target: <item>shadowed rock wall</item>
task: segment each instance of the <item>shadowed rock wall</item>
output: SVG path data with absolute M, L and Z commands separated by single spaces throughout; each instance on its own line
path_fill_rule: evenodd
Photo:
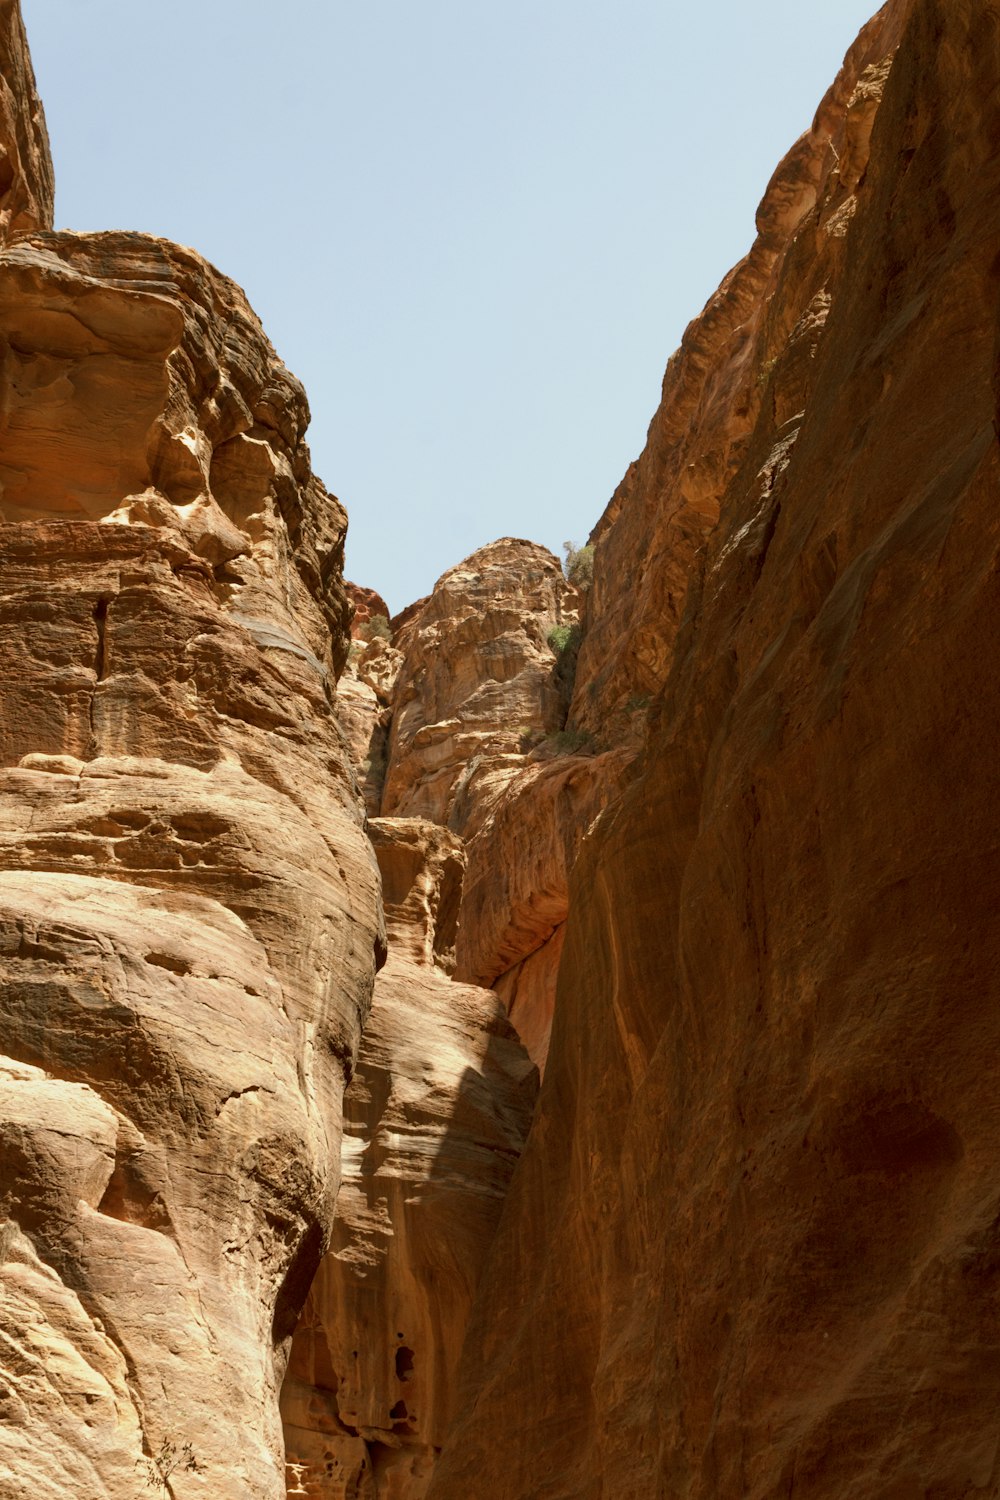
M 296 1331 L 283 1398 L 290 1495 L 329 1500 L 422 1500 L 454 1409 L 456 1372 L 469 1312 L 514 1167 L 527 1134 L 538 1078 L 492 992 L 448 979 L 464 862 L 459 839 L 438 826 L 415 819 L 377 819 L 370 826 L 384 882 L 389 958 L 379 976 L 355 1076 L 345 1097 L 344 1173 L 333 1240 Z
M 992 660 L 997 636 L 997 415 L 1000 6 L 917 0 L 889 6 L 864 34 L 809 140 L 821 147 L 830 109 L 846 107 L 847 132 L 802 205 L 760 317 L 760 394 L 696 571 L 640 776 L 584 844 L 574 875 L 552 1044 L 538 1114 L 512 1188 L 466 1344 L 465 1410 L 449 1437 L 430 1495 L 592 1500 L 609 1495 L 743 1499 L 995 1494 L 1000 1480 L 997 1360 L 998 1173 L 996 780 L 992 753 L 1000 723 Z

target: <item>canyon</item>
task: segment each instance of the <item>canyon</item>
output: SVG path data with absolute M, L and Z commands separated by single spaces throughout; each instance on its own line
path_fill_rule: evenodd
M 241 290 L 194 252 L 141 234 L 54 232 L 52 163 L 17 0 L 0 0 L 0 783 L 0 1498 L 304 1500 L 951 1500 L 1000 1495 L 1000 1140 L 995 676 L 1000 476 L 1000 4 L 983 0 L 890 0 L 869 23 L 762 197 L 752 248 L 684 333 L 647 436 L 574 569 L 531 540 L 501 537 L 445 571 L 430 594 L 391 620 L 376 579 L 344 582 L 345 511 L 311 470 L 306 394 L 275 353 Z

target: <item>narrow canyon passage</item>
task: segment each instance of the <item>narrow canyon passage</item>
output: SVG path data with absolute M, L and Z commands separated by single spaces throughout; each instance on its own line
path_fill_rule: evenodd
M 959 1500 L 1000 1495 L 998 929 L 996 781 L 1000 383 L 1000 2 L 890 0 L 868 24 L 762 197 L 752 247 L 689 326 L 668 367 L 647 440 L 582 547 L 560 559 L 532 540 L 504 536 L 447 565 L 432 592 L 391 619 L 376 577 L 344 583 L 345 511 L 311 470 L 306 392 L 280 361 L 239 287 L 190 249 L 120 229 L 86 235 L 53 230 L 53 169 L 18 3 L 0 0 L 0 1460 L 0 1500 L 285 1500 Z

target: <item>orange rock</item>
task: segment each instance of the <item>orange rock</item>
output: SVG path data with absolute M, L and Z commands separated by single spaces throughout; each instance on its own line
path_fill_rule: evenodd
M 418 816 L 468 834 L 523 763 L 523 739 L 559 730 L 566 711 L 554 673 L 555 654 L 547 639 L 554 626 L 576 620 L 575 591 L 565 582 L 557 558 L 537 544 L 506 538 L 485 547 L 442 576 L 423 607 L 394 631 L 394 643 L 405 655 L 393 692 L 388 771 L 381 812 L 395 816 Z
M 640 458 L 630 466 L 590 539 L 595 545 L 594 582 L 588 596 L 587 627 L 579 658 L 570 722 L 615 743 L 633 739 L 642 722 L 634 716 L 665 684 L 697 553 L 717 523 L 721 499 L 743 456 L 762 410 L 776 404 L 779 423 L 800 410 L 803 385 L 829 310 L 829 286 L 864 171 L 874 114 L 889 58 L 862 42 L 822 102 L 813 125 L 778 166 L 757 213 L 757 239 L 686 332 L 665 373 L 661 399 Z M 819 202 L 823 205 L 822 243 L 817 247 L 811 236 Z
M 997 1486 L 996 1270 L 998 1245 L 995 780 L 991 751 L 1000 729 L 992 646 L 997 632 L 997 367 L 1000 21 L 995 5 L 916 0 L 887 7 L 864 33 L 804 148 L 831 164 L 769 277 L 757 373 L 762 386 L 695 577 L 641 774 L 583 844 L 573 879 L 555 1023 L 539 1108 L 472 1315 L 463 1369 L 464 1413 L 451 1431 L 429 1492 L 433 1499 L 589 1496 L 741 1500 L 992 1494 Z
M 388 623 L 390 615 L 389 609 L 384 600 L 376 591 L 345 581 L 345 589 L 354 606 L 354 613 L 351 629 L 352 637 L 356 639 L 361 638 L 362 630 L 373 618 L 380 617 Z
M 375 865 L 334 713 L 334 680 L 347 651 L 341 565 L 345 515 L 308 468 L 305 395 L 276 357 L 240 291 L 193 253 L 144 236 L 31 234 L 0 250 L 3 430 L 0 434 L 0 1033 L 0 1320 L 0 1494 L 118 1498 L 156 1491 L 279 1500 L 284 1484 L 277 1394 L 290 1337 L 328 1235 L 339 1178 L 341 1102 L 384 944 Z M 1 201 L 8 229 L 45 217 L 40 122 L 25 55 L 5 66 L 21 34 L 17 6 L 0 6 L 6 109 L 19 88 L 21 115 L 3 141 L 16 171 Z
M 377 819 L 370 825 L 383 879 L 390 958 L 380 974 L 355 1076 L 345 1096 L 344 1173 L 333 1240 L 296 1332 L 282 1399 L 292 1493 L 328 1500 L 385 1493 L 397 1500 L 421 1500 L 454 1407 L 454 1381 L 470 1305 L 528 1126 L 537 1077 L 491 992 L 448 980 L 463 868 L 460 841 L 445 830 L 420 820 Z
M 624 749 L 598 756 L 562 756 L 550 761 L 532 761 L 510 783 L 470 842 L 457 950 L 459 978 L 495 987 L 534 1062 L 543 1069 L 554 1005 L 562 926 L 569 912 L 569 877 L 583 840 L 601 811 L 622 789 L 634 754 Z
M 14 234 L 52 228 L 54 202 L 54 176 L 43 109 L 38 96 L 18 0 L 0 0 L 0 243 L 7 242 Z

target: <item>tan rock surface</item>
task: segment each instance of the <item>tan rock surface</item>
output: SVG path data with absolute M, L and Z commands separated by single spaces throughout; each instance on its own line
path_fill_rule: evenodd
M 546 637 L 555 624 L 576 620 L 576 593 L 565 581 L 555 556 L 533 543 L 506 538 L 483 548 L 443 575 L 423 607 L 396 629 L 393 642 L 405 656 L 394 690 L 388 773 L 382 803 L 383 815 L 419 816 L 467 835 L 485 815 L 501 789 L 523 764 L 522 736 L 558 731 L 566 712 L 553 673 L 556 659 Z
M 469 845 L 457 953 L 459 979 L 496 988 L 534 1062 L 543 1069 L 554 1005 L 562 927 L 569 912 L 569 876 L 584 837 L 609 800 L 620 793 L 634 755 L 622 750 L 601 755 L 562 756 L 546 761 L 531 760 L 508 785 Z
M 21 232 L 52 228 L 54 202 L 54 176 L 43 109 L 38 96 L 20 9 L 19 0 L 0 0 L 0 244 Z
M 368 813 L 376 817 L 380 811 L 387 766 L 389 731 L 392 718 L 391 701 L 393 688 L 403 661 L 402 653 L 385 640 L 377 638 L 369 642 L 358 639 L 352 640 L 348 662 L 337 686 L 337 717 L 346 739 L 349 757 L 357 775 Z
M 567 926 L 564 920 L 539 947 L 534 949 L 494 981 L 492 988 L 500 1000 L 524 1048 L 543 1077 L 547 1058 L 555 1009 L 558 977 Z
M 454 939 L 463 864 L 460 841 L 446 831 L 420 820 L 379 819 L 370 824 L 384 884 L 390 959 L 380 975 L 355 1077 L 345 1097 L 344 1172 L 332 1249 L 324 1261 L 297 1330 L 283 1396 L 291 1494 L 318 1500 L 421 1500 L 453 1408 L 455 1375 L 471 1301 L 530 1118 L 537 1077 L 491 992 L 450 981 L 444 973 Z
M 334 714 L 335 669 L 346 653 L 346 598 L 339 578 L 345 515 L 309 471 L 304 395 L 273 353 L 240 291 L 193 253 L 139 235 L 21 237 L 1 253 L 0 628 L 5 667 L 0 683 L 0 1364 L 1 1500 L 174 1496 L 176 1500 L 276 1500 L 285 1492 L 277 1395 L 293 1326 L 328 1234 L 339 1174 L 341 1104 L 382 943 L 377 876 Z M 17 9 L 1 10 L 10 37 Z
M 867 32 L 838 91 L 867 134 L 874 88 L 902 30 L 865 164 L 857 140 L 794 235 L 767 314 L 776 329 L 789 302 L 798 327 L 804 284 L 827 288 L 830 312 L 807 360 L 796 337 L 765 374 L 771 388 L 733 475 L 692 594 L 643 773 L 585 843 L 574 875 L 555 1025 L 538 1115 L 506 1207 L 467 1340 L 464 1414 L 451 1432 L 429 1494 L 436 1500 L 487 1494 L 502 1500 L 684 1497 L 688 1500 L 838 1500 L 998 1493 L 996 1305 L 1000 1195 L 997 1155 L 998 956 L 994 749 L 1000 726 L 993 647 L 997 636 L 997 397 L 1000 8 L 957 0 L 891 5 Z

